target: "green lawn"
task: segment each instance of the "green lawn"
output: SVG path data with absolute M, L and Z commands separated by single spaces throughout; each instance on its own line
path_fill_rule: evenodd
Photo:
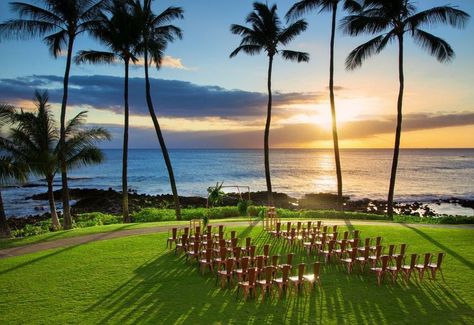
M 112 323 L 193 324 L 326 323 L 404 323 L 419 324 L 474 323 L 474 289 L 474 250 L 471 245 L 474 231 L 470 229 L 451 229 L 371 226 L 359 226 L 362 237 L 380 235 L 384 236 L 384 244 L 408 242 L 408 252 L 447 252 L 444 269 L 446 282 L 425 280 L 420 284 L 412 280 L 407 287 L 400 281 L 393 285 L 389 280 L 377 288 L 374 277 L 358 273 L 348 275 L 335 264 L 325 265 L 322 270 L 322 287 L 311 294 L 296 295 L 292 293 L 282 300 L 274 299 L 263 302 L 236 300 L 236 289 L 221 289 L 215 285 L 215 278 L 209 274 L 202 276 L 194 265 L 164 249 L 166 237 L 165 233 L 120 238 L 0 260 L 0 323 Z M 259 227 L 237 227 L 241 237 L 252 236 L 260 246 L 271 239 Z M 274 241 L 271 253 L 286 253 L 289 249 Z M 294 261 L 314 262 L 315 256 L 308 257 L 302 252 Z

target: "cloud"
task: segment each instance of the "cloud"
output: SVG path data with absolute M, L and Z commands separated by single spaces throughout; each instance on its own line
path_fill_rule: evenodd
M 234 130 L 228 131 L 223 130 L 193 131 L 174 131 L 164 130 L 165 138 L 169 147 L 176 148 L 263 148 L 263 124 L 260 130 L 248 130 L 238 131 Z M 303 123 L 272 127 L 270 135 L 270 142 L 273 147 L 294 147 L 312 143 L 318 141 L 325 141 L 332 140 L 331 131 L 316 124 Z M 474 125 L 474 113 L 462 112 L 458 114 L 406 114 L 404 121 L 403 132 L 463 126 Z M 370 138 L 377 135 L 395 133 L 395 116 L 374 118 L 370 120 L 347 122 L 340 128 L 340 141 Z M 158 147 L 154 128 L 138 127 L 132 127 L 130 131 L 130 146 L 134 148 L 143 148 Z M 122 127 L 115 125 L 106 126 L 114 135 L 114 141 L 107 145 L 111 148 L 121 147 Z
M 150 79 L 155 108 L 160 116 L 173 117 L 218 117 L 238 119 L 248 117 L 262 116 L 266 113 L 267 95 L 263 93 L 224 89 L 218 86 L 203 86 L 184 81 L 155 79 Z M 69 105 L 80 106 L 91 106 L 98 109 L 103 109 L 119 113 L 123 111 L 123 78 L 110 76 L 96 75 L 92 76 L 72 76 L 70 80 Z M 35 89 L 48 89 L 51 103 L 60 103 L 62 98 L 62 77 L 47 75 L 34 75 L 12 79 L 0 79 L 0 97 L 3 101 L 12 103 L 31 99 Z M 300 103 L 315 103 L 321 100 L 322 96 L 316 93 L 277 93 L 274 96 L 275 115 L 291 113 L 284 107 Z M 129 78 L 131 113 L 137 115 L 148 115 L 148 110 L 145 99 L 145 86 L 143 78 Z

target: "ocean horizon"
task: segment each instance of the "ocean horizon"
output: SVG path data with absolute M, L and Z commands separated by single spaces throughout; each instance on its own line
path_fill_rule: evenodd
M 474 200 L 474 149 L 401 149 L 395 196 L 395 202 L 427 202 L 438 199 L 448 199 L 453 197 L 469 200 Z M 177 148 L 169 150 L 173 165 L 179 194 L 185 196 L 206 196 L 208 187 L 220 182 L 229 185 L 250 186 L 251 191 L 266 191 L 263 161 L 263 149 L 189 149 Z M 270 158 L 273 189 L 298 198 L 310 193 L 336 193 L 336 179 L 333 149 L 279 149 L 271 149 Z M 354 199 L 370 198 L 385 200 L 387 195 L 393 149 L 341 149 L 344 194 Z M 129 188 L 137 193 L 154 195 L 171 193 L 168 177 L 160 149 L 129 149 Z M 105 161 L 100 165 L 77 169 L 70 171 L 70 188 L 89 188 L 121 190 L 122 149 L 104 149 Z M 46 192 L 46 183 L 39 178 L 31 177 L 26 184 L 3 188 L 6 216 L 21 216 L 48 212 L 48 205 L 46 201 L 37 201 L 26 198 L 36 194 Z M 60 178 L 57 174 L 54 184 L 56 189 L 60 189 Z

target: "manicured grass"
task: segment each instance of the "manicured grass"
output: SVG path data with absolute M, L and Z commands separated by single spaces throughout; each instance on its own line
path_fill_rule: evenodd
M 162 226 L 177 225 L 189 225 L 189 221 L 163 221 L 161 222 L 133 223 L 127 224 L 115 224 L 94 226 L 83 228 L 76 228 L 69 230 L 64 230 L 26 237 L 6 239 L 0 239 L 0 249 L 16 247 L 42 242 L 55 240 L 59 239 L 76 237 L 93 234 L 113 232 L 118 231 L 132 229 L 146 228 Z M 213 223 L 224 222 L 243 221 L 247 221 L 250 219 L 242 217 L 243 218 L 231 218 L 219 220 L 212 220 Z
M 378 288 L 374 277 L 357 271 L 348 276 L 336 263 L 322 266 L 322 287 L 311 294 L 296 295 L 291 293 L 280 301 L 275 297 L 264 302 L 236 300 L 236 288 L 220 289 L 215 283 L 215 277 L 209 274 L 200 275 L 195 263 L 188 263 L 165 248 L 166 233 L 120 238 L 0 260 L 0 323 L 117 323 L 192 324 L 329 323 L 400 323 L 423 324 L 474 323 L 473 263 L 474 253 L 471 243 L 474 233 L 472 229 L 451 229 L 371 226 L 357 226 L 362 237 L 380 235 L 384 237 L 383 244 L 408 242 L 408 253 L 417 253 L 446 251 L 447 255 L 444 267 L 445 282 L 425 280 L 420 284 L 412 280 L 407 287 L 400 281 L 394 284 L 387 280 Z M 260 247 L 271 239 L 258 227 L 239 227 L 239 237 L 252 236 Z M 280 242 L 273 241 L 271 253 L 285 254 L 290 250 Z M 300 252 L 293 263 L 313 262 L 316 257 Z

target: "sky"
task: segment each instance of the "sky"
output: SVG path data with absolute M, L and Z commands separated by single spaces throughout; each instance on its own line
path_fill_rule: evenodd
M 267 96 L 266 90 L 268 57 L 263 54 L 256 56 L 241 54 L 230 60 L 229 55 L 240 42 L 239 37 L 230 33 L 230 24 L 245 24 L 245 17 L 252 9 L 252 0 L 188 0 L 164 1 L 156 0 L 153 8 L 159 12 L 170 6 L 182 6 L 185 18 L 175 23 L 184 33 L 183 39 L 169 45 L 162 68 L 151 72 L 152 97 L 168 146 L 172 148 L 262 148 Z M 474 41 L 474 24 L 471 20 L 463 31 L 443 26 L 426 30 L 447 40 L 457 53 L 454 61 L 443 65 L 410 40 L 406 41 L 405 62 L 405 92 L 402 148 L 474 148 Z M 328 84 L 330 20 L 329 14 L 312 12 L 305 17 L 309 25 L 308 30 L 295 39 L 287 48 L 310 53 L 310 63 L 294 63 L 277 58 L 274 63 L 273 78 L 274 103 L 270 143 L 273 148 L 332 148 L 332 142 Z M 348 37 L 338 30 L 336 37 L 335 76 L 338 126 L 341 148 L 393 148 L 398 87 L 397 45 L 391 44 L 380 54 L 367 60 L 361 68 L 351 72 L 345 71 L 344 60 L 352 49 L 368 40 L 370 36 Z M 54 59 L 40 39 L 26 41 L 0 40 L 0 102 L 31 109 L 34 89 L 49 90 L 52 110 L 58 118 L 62 92 L 62 78 L 66 61 L 64 56 Z M 113 140 L 101 146 L 105 148 L 121 148 L 123 132 L 123 66 L 118 63 L 110 65 L 74 65 L 71 71 L 68 119 L 83 110 L 88 110 L 88 124 L 105 126 L 113 134 Z M 159 148 L 145 101 L 143 66 L 137 65 L 130 70 L 130 148 Z M 96 41 L 85 34 L 79 36 L 74 50 L 105 49 Z M 474 0 L 451 0 L 449 4 L 458 6 L 472 16 L 474 12 Z M 2 0 L 0 4 L 0 22 L 16 17 L 9 10 L 8 1 Z M 277 0 L 278 12 L 282 17 L 295 1 Z M 447 4 L 444 0 L 417 1 L 420 9 Z M 346 14 L 340 9 L 339 19 Z

